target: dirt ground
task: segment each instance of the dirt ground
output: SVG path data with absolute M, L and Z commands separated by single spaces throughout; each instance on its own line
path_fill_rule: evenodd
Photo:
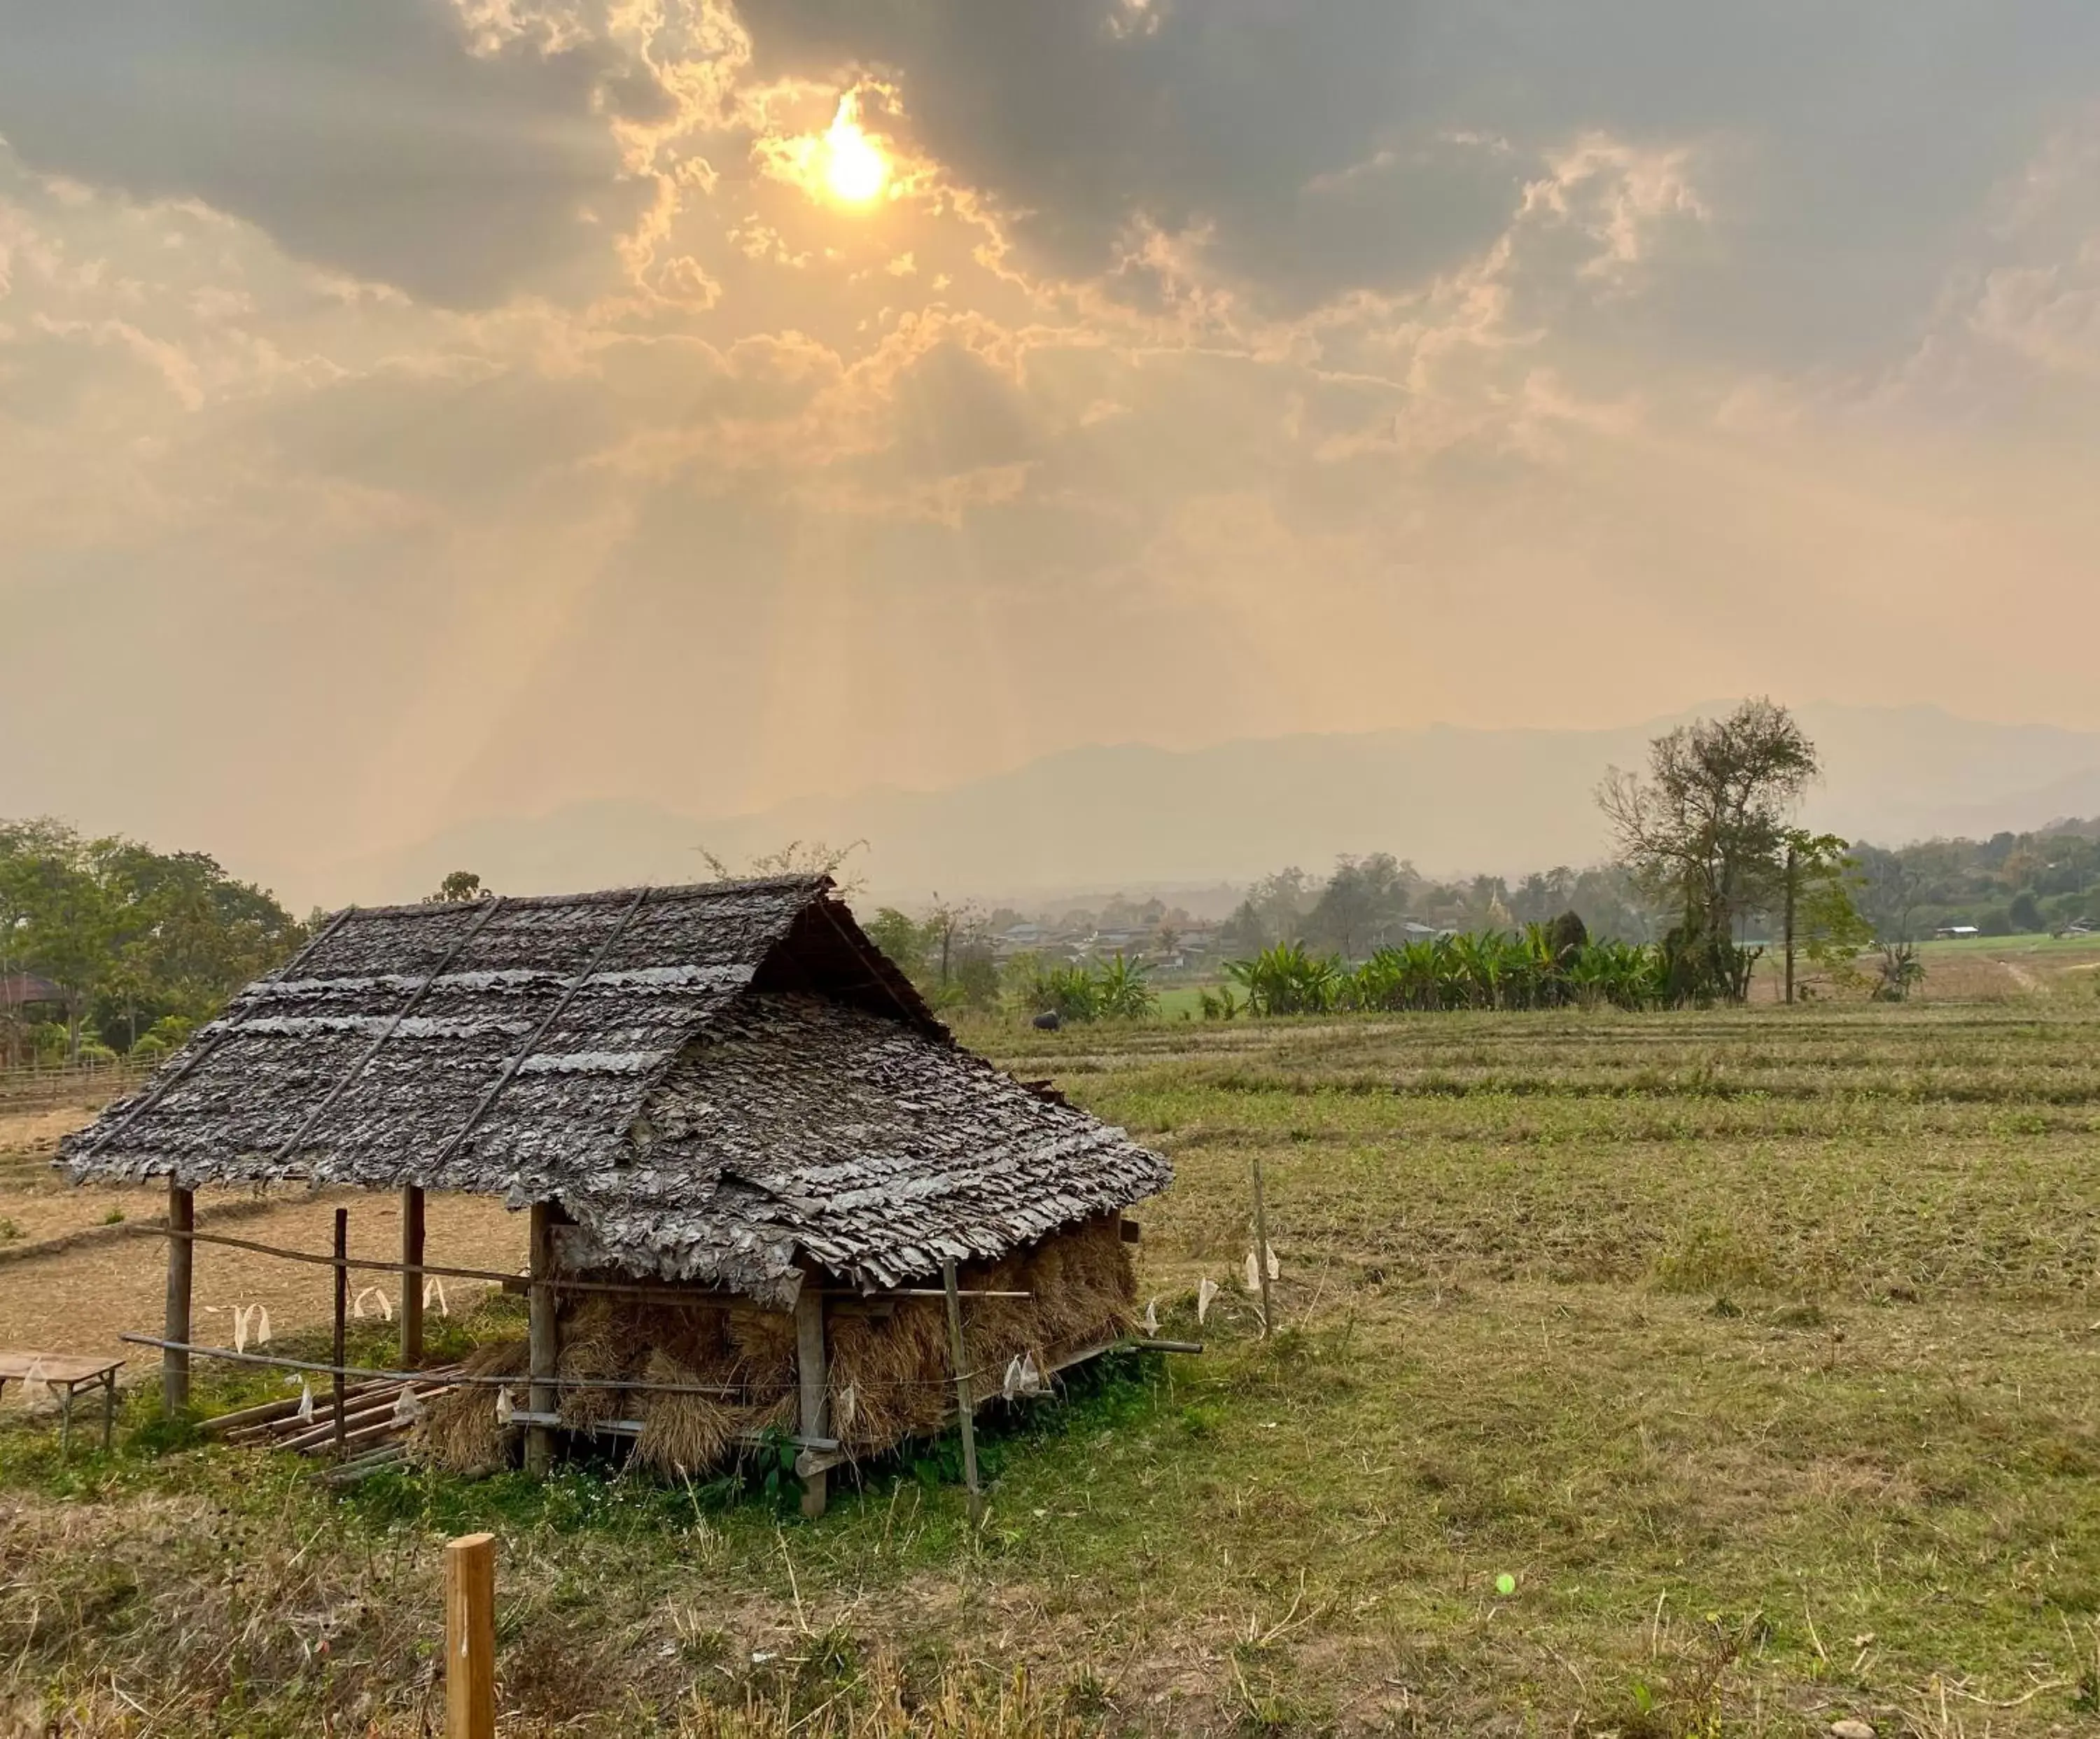
M 164 1214 L 163 1190 L 74 1188 L 49 1167 L 60 1137 L 93 1114 L 84 1109 L 0 1119 L 0 1220 L 13 1220 L 17 1235 L 0 1244 L 0 1348 L 126 1357 L 135 1374 L 150 1369 L 158 1355 L 117 1339 L 124 1329 L 157 1335 L 164 1318 L 165 1243 L 141 1225 Z M 348 1192 L 313 1194 L 293 1187 L 260 1202 L 248 1190 L 204 1190 L 196 1196 L 199 1228 L 289 1248 L 325 1253 L 332 1244 L 333 1207 L 348 1206 L 352 1254 L 398 1260 L 400 1215 L 396 1198 Z M 194 1335 L 201 1344 L 232 1345 L 235 1309 L 259 1304 L 267 1307 L 273 1333 L 326 1322 L 332 1310 L 331 1271 L 240 1251 L 198 1245 L 193 1284 Z M 426 1207 L 426 1255 L 431 1262 L 510 1272 L 525 1261 L 526 1219 L 484 1198 L 432 1196 Z M 104 1224 L 113 1208 L 124 1212 L 124 1226 L 46 1255 L 28 1247 Z M 376 1284 L 390 1306 L 399 1305 L 399 1278 L 377 1273 L 352 1285 Z M 484 1288 L 477 1282 L 446 1282 L 446 1303 L 465 1305 Z M 364 1309 L 377 1312 L 377 1302 L 367 1295 Z

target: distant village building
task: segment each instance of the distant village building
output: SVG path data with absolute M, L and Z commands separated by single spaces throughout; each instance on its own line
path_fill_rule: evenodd
M 1979 927 L 1972 925 L 1952 925 L 1939 927 L 1935 933 L 1936 939 L 1960 939 L 1979 936 L 1982 933 Z
M 34 973 L 13 973 L 0 977 L 0 1006 L 12 1009 L 36 1005 L 64 1006 L 65 994 L 62 987 Z

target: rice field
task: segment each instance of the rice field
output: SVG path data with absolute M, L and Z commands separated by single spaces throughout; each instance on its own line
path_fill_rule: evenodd
M 508 1734 L 1410 1733 L 1809 1737 L 1857 1719 L 1883 1735 L 2011 1738 L 2100 1732 L 2100 999 L 2065 976 L 1994 1000 L 1639 1015 L 1559 1013 L 969 1031 L 968 1040 L 1170 1153 L 1177 1186 L 1141 1212 L 1140 1282 L 1167 1334 L 1206 1340 L 1203 1356 L 1134 1360 L 988 1432 L 990 1512 L 973 1529 L 955 1484 L 952 1442 L 840 1483 L 818 1524 L 751 1495 L 575 1469 L 545 1486 L 430 1475 L 373 1481 L 340 1499 L 271 1457 L 171 1442 L 139 1397 L 119 1451 L 61 1464 L 41 1422 L 0 1428 L 0 1730 L 170 1734 L 415 1733 L 428 1706 L 440 1540 L 484 1525 L 502 1537 L 501 1675 Z M 1264 1339 L 1243 1276 L 1259 1161 L 1278 1261 L 1277 1331 Z M 33 1268 L 58 1285 L 73 1255 L 0 1267 L 0 1309 Z M 514 1333 L 506 1300 L 452 1332 Z M 1223 1288 L 1198 1328 L 1195 1297 L 1206 1279 Z

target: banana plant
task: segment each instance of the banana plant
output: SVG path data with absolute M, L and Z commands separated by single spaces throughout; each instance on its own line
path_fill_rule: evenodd
M 1337 1005 L 1343 977 L 1339 963 L 1332 957 L 1311 957 L 1295 941 L 1276 944 L 1253 958 L 1227 963 L 1227 973 L 1244 989 L 1250 1013 L 1268 1016 L 1327 1012 Z
M 1096 969 L 1092 984 L 1094 1006 L 1101 1017 L 1141 1019 L 1149 1015 L 1157 1004 L 1157 995 L 1146 981 L 1146 969 L 1141 964 L 1131 962 L 1120 952 Z

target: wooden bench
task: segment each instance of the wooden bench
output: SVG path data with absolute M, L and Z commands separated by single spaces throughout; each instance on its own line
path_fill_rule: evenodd
M 24 1351 L 0 1351 L 0 1399 L 8 1381 L 39 1380 L 60 1393 L 62 1455 L 68 1451 L 73 1397 L 77 1390 L 100 1385 L 103 1392 L 103 1449 L 111 1448 L 117 1391 L 117 1374 L 126 1361 Z

